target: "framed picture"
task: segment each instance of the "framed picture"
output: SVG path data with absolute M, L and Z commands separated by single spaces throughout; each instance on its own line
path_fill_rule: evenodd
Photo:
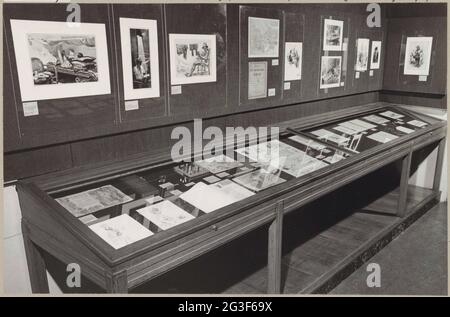
M 370 62 L 370 68 L 373 69 L 378 69 L 380 68 L 381 50 L 381 41 L 372 41 L 371 55 Z
M 433 38 L 431 37 L 407 37 L 404 65 L 404 75 L 413 75 L 428 76 L 429 74 L 430 61 L 431 57 L 432 42 Z
M 357 50 L 356 59 L 355 70 L 358 71 L 363 72 L 367 70 L 368 69 L 368 65 L 369 51 L 370 40 L 365 38 L 358 38 L 357 41 Z
M 285 69 L 284 80 L 286 81 L 301 80 L 302 58 L 302 42 L 285 42 L 285 59 L 284 63 Z
M 252 99 L 267 98 L 267 68 L 268 64 L 267 61 L 262 61 L 258 62 L 249 62 L 248 93 L 248 99 Z
M 119 18 L 120 26 L 121 43 L 124 97 L 125 100 L 160 97 L 159 76 L 159 64 L 158 49 L 157 26 L 156 20 Z
M 341 69 L 341 56 L 322 56 L 321 61 L 321 67 L 320 88 L 323 89 L 327 88 L 340 87 Z
M 324 23 L 323 46 L 323 51 L 339 51 L 342 49 L 343 35 L 343 27 L 344 21 L 328 19 L 324 19 Z
M 29 101 L 107 94 L 111 93 L 110 82 L 106 33 L 104 24 L 90 23 L 82 23 L 76 28 L 65 22 L 38 21 L 26 20 L 11 20 L 11 26 L 22 102 Z
M 280 22 L 278 19 L 252 17 L 248 17 L 248 58 L 277 58 L 279 55 L 279 44 Z
M 171 85 L 190 84 L 216 81 L 216 35 L 182 34 L 169 34 L 170 63 Z

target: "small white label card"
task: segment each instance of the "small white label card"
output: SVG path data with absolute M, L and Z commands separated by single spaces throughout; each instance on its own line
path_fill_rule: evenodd
M 340 86 L 344 86 L 345 84 L 345 82 L 343 80 L 340 84 Z
M 269 88 L 268 91 L 268 96 L 275 96 L 276 92 L 276 89 L 274 88 Z
M 369 72 L 369 76 L 372 77 L 373 77 L 374 72 L 372 71 L 374 70 L 370 70 Z
M 138 100 L 127 100 L 129 101 L 125 101 L 125 111 L 136 110 L 140 109 L 139 108 L 139 104 Z
M 272 59 L 272 66 L 278 66 L 279 64 L 279 60 L 277 59 Z
M 23 105 L 23 109 L 24 115 L 25 117 L 39 115 L 38 106 L 38 105 L 37 101 L 34 101 L 30 102 L 24 102 Z
M 427 76 L 425 75 L 420 75 L 419 77 L 418 75 L 418 80 L 424 82 L 428 81 L 427 80 Z
M 284 90 L 290 90 L 291 87 L 291 83 L 289 82 L 284 82 Z
M 346 43 L 345 41 L 342 45 L 342 51 L 347 51 L 348 45 L 347 41 Z
M 181 85 L 176 85 L 178 86 L 171 86 L 171 94 L 174 95 L 181 94 L 182 92 L 182 90 Z
M 360 78 L 360 72 L 357 71 L 355 74 L 355 78 L 357 79 Z

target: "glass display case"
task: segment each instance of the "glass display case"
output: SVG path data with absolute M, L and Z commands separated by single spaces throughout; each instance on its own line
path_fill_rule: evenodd
M 382 167 L 400 160 L 403 168 L 397 204 L 393 212 L 402 217 L 408 208 L 418 207 L 408 203 L 408 181 L 412 152 L 436 143 L 442 156 L 446 131 L 445 122 L 384 104 L 371 104 L 295 120 L 280 124 L 281 129 L 279 137 L 262 141 L 244 140 L 211 157 L 175 163 L 166 154 L 119 162 L 80 171 L 70 171 L 19 182 L 18 191 L 23 216 L 22 225 L 28 260 L 34 268 L 30 273 L 34 292 L 47 292 L 45 268 L 36 245 L 67 263 L 80 263 L 84 274 L 91 280 L 110 292 L 124 292 L 268 223 L 279 221 L 286 214 Z M 281 225 L 277 225 L 272 242 L 282 240 Z M 269 247 L 269 263 L 279 257 L 281 253 Z M 439 191 L 435 188 L 426 192 L 426 200 L 435 199 Z M 269 270 L 269 279 L 280 272 L 276 267 Z

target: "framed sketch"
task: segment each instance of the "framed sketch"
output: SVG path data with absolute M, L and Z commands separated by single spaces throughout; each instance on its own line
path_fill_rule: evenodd
M 357 41 L 357 49 L 356 58 L 355 71 L 365 72 L 368 69 L 368 65 L 369 51 L 370 40 L 365 38 L 358 38 Z
M 280 22 L 278 19 L 252 17 L 248 17 L 248 58 L 277 58 L 279 55 L 279 44 Z
M 248 99 L 254 99 L 263 98 L 267 97 L 267 66 L 268 64 L 265 60 L 260 62 L 249 62 L 248 93 Z
M 216 35 L 182 34 L 169 34 L 170 65 L 171 85 L 190 84 L 216 81 Z
M 136 99 L 160 97 L 159 76 L 159 66 L 157 28 L 157 24 L 156 20 L 119 18 L 121 43 L 124 96 L 124 100 Z
M 285 42 L 285 50 L 284 73 L 284 80 L 287 81 L 301 80 L 302 60 L 302 42 Z
M 63 22 L 23 20 L 12 20 L 11 25 L 22 102 L 29 101 L 107 94 L 111 93 L 110 84 L 108 53 L 105 25 L 94 23 L 82 23 L 77 27 L 72 27 L 69 23 Z
M 323 47 L 323 51 L 339 51 L 342 49 L 343 35 L 343 29 L 344 21 L 328 19 L 324 19 Z
M 370 68 L 373 69 L 378 69 L 380 68 L 381 50 L 381 41 L 372 41 L 371 55 L 370 62 Z
M 430 61 L 431 57 L 432 42 L 433 38 L 431 37 L 407 37 L 404 65 L 404 75 L 413 75 L 428 76 L 429 74 Z
M 339 87 L 340 86 L 341 74 L 341 62 L 342 56 L 322 56 L 321 61 L 321 65 L 320 88 L 323 89 L 328 88 Z

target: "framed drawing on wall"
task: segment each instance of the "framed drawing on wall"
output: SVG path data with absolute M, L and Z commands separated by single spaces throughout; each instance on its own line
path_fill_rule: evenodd
M 111 93 L 109 72 L 108 53 L 105 25 L 94 23 L 81 23 L 76 27 L 64 22 L 22 20 L 11 20 L 11 26 L 22 102 L 29 101 L 107 94 Z
M 341 74 L 341 62 L 342 56 L 322 56 L 321 61 L 321 65 L 320 88 L 323 89 L 328 88 L 339 87 L 340 86 Z
M 248 86 L 248 100 L 252 99 L 267 98 L 267 67 L 268 63 L 265 61 L 261 61 L 257 62 L 249 62 Z
M 358 38 L 357 41 L 357 48 L 356 59 L 355 70 L 358 71 L 363 72 L 367 70 L 368 66 L 369 52 L 370 40 L 366 38 Z
M 432 49 L 432 37 L 408 37 L 406 44 L 405 56 L 404 65 L 404 75 L 411 75 L 428 76 L 429 72 Z
M 328 19 L 324 19 L 323 47 L 323 51 L 339 51 L 342 49 L 343 33 L 343 29 L 344 21 Z
M 285 42 L 285 62 L 284 60 L 285 69 L 284 80 L 286 81 L 301 80 L 302 58 L 302 42 Z
M 373 69 L 378 69 L 380 68 L 381 50 L 381 41 L 372 41 L 372 45 L 370 63 L 370 68 Z
M 159 74 L 158 40 L 157 35 L 157 24 L 156 20 L 120 18 L 121 49 L 122 55 L 122 60 L 124 95 L 124 100 L 136 99 L 160 97 Z
M 277 58 L 279 55 L 279 42 L 280 24 L 280 20 L 276 19 L 253 17 L 248 17 L 248 58 Z
M 211 82 L 215 82 L 217 77 L 216 70 L 216 35 L 194 34 L 169 34 L 170 65 L 171 85 L 188 84 Z

